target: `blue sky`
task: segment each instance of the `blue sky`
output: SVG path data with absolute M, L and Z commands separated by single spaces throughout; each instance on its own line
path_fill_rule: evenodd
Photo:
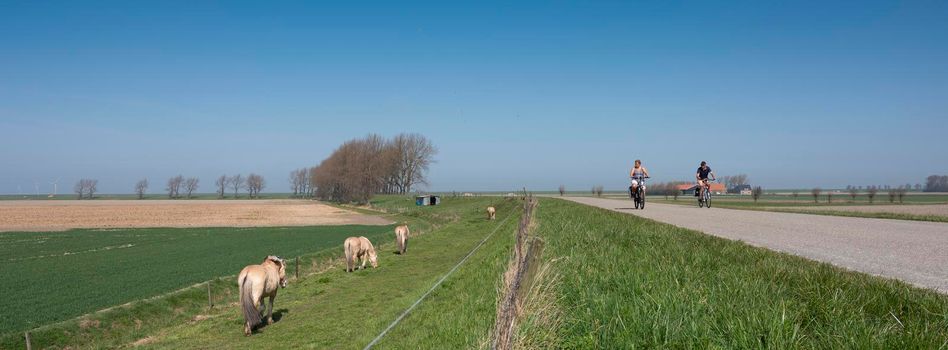
M 667 1 L 645 2 L 285 2 L 233 3 L 189 2 L 1 2 L 0 12 L 0 193 L 31 192 L 35 178 L 48 193 L 48 181 L 62 176 L 61 193 L 81 177 L 98 178 L 102 192 L 130 192 L 138 178 L 148 177 L 157 193 L 170 175 L 201 176 L 204 191 L 211 191 L 215 175 L 256 172 L 268 178 L 268 190 L 286 191 L 289 170 L 318 163 L 343 141 L 370 133 L 418 132 L 429 136 L 441 150 L 429 175 L 432 190 L 554 190 L 560 183 L 577 190 L 600 184 L 617 189 L 625 185 L 632 159 L 643 159 L 657 181 L 690 179 L 699 160 L 708 160 L 719 175 L 747 173 L 753 183 L 772 188 L 918 183 L 932 173 L 948 174 L 948 3 L 937 1 L 897 2 L 689 2 Z

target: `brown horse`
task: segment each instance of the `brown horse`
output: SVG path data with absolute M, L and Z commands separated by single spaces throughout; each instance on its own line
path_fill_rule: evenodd
M 347 267 L 346 271 L 351 272 L 355 270 L 356 259 L 361 259 L 361 269 L 365 269 L 366 261 L 370 262 L 373 268 L 377 268 L 378 266 L 376 252 L 371 242 L 365 237 L 359 236 L 361 237 L 350 237 L 345 240 L 344 247 Z
M 395 231 L 396 243 L 399 254 L 405 254 L 407 250 L 407 243 L 410 232 L 407 225 L 396 226 Z
M 263 297 L 269 297 L 269 308 L 267 314 L 267 325 L 272 324 L 273 302 L 280 287 L 285 288 L 287 284 L 286 273 L 285 275 L 286 261 L 279 257 L 270 255 L 260 265 L 247 265 L 240 273 L 238 277 L 239 297 L 245 321 L 244 331 L 247 336 L 251 335 L 253 328 L 261 322 L 261 315 L 258 306 L 263 303 Z
M 490 207 L 487 207 L 488 220 L 493 220 L 495 219 L 496 209 L 492 206 L 488 206 Z

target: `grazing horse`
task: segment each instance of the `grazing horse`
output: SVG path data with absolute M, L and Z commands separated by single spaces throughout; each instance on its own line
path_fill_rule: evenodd
M 492 206 L 488 206 L 490 207 L 487 207 L 488 220 L 493 220 L 495 219 L 496 209 Z
M 263 303 L 263 297 L 269 297 L 269 308 L 267 314 L 267 325 L 272 324 L 273 302 L 280 287 L 285 288 L 287 284 L 286 273 L 285 275 L 286 264 L 285 260 L 277 256 L 270 255 L 260 265 L 247 265 L 240 273 L 238 277 L 239 297 L 245 321 L 244 331 L 247 336 L 251 335 L 253 328 L 261 322 L 261 315 L 258 306 Z
M 396 226 L 395 231 L 396 243 L 399 254 L 405 254 L 407 250 L 407 243 L 410 232 L 407 225 Z
M 371 242 L 365 237 L 362 236 L 358 237 L 350 237 L 345 240 L 344 245 L 346 260 L 347 272 L 351 272 L 355 270 L 356 260 L 361 258 L 361 269 L 365 269 L 366 261 L 368 260 L 373 268 L 377 268 L 378 266 L 376 252 Z

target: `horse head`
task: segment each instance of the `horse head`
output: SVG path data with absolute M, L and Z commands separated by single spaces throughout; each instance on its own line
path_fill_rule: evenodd
M 279 276 L 279 283 L 281 288 L 285 288 L 288 283 L 286 276 L 286 260 L 278 256 L 268 256 L 266 260 L 272 262 L 278 266 Z

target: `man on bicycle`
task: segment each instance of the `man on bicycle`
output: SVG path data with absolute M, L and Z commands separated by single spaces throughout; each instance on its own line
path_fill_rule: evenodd
M 642 192 L 644 196 L 645 190 L 645 178 L 649 177 L 648 171 L 642 164 L 641 160 L 636 159 L 634 163 L 634 167 L 630 170 L 631 184 L 631 192 L 633 199 L 637 192 L 638 186 L 642 186 Z
M 696 190 L 695 195 L 696 197 L 700 195 L 700 191 L 703 187 L 710 191 L 710 184 L 708 181 L 707 182 L 709 175 L 712 181 L 716 179 L 715 175 L 712 170 L 706 163 L 708 162 L 702 161 L 698 169 L 697 168 L 696 176 L 698 187 Z

